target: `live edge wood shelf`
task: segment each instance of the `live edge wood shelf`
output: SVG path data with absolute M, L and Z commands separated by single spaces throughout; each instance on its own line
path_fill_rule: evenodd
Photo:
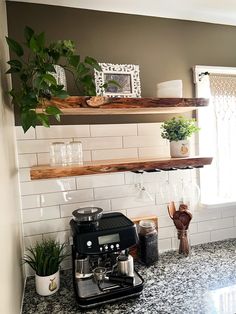
M 96 115 L 141 114 L 177 114 L 191 111 L 208 105 L 208 99 L 202 98 L 129 98 L 94 96 L 90 97 L 84 96 L 72 96 L 65 99 L 54 98 L 44 104 L 46 105 L 54 105 L 61 109 L 62 113 L 66 115 Z M 213 158 L 209 157 L 189 157 L 187 158 L 165 158 L 159 159 L 155 158 L 137 159 L 130 159 L 88 162 L 83 165 L 63 166 L 54 167 L 47 165 L 32 167 L 30 172 L 32 180 L 64 177 L 106 173 L 127 171 L 150 170 L 163 170 L 184 169 L 192 167 L 200 167 L 211 164 Z M 36 112 L 42 112 L 44 108 L 38 108 Z
M 137 159 L 126 159 L 103 161 L 86 162 L 84 165 L 60 166 L 51 166 L 47 165 L 39 166 L 32 167 L 30 171 L 31 176 L 31 180 L 44 179 L 66 177 L 71 176 L 75 176 L 96 174 L 118 172 L 130 171 L 145 170 L 151 170 L 155 169 L 162 170 L 185 169 L 202 167 L 202 166 L 211 164 L 213 158 L 209 157 L 204 157 L 194 156 L 196 157 L 178 158 L 163 158 L 159 159 L 155 158 Z
M 153 113 L 158 114 L 171 114 L 188 112 L 208 105 L 208 99 L 202 98 L 129 98 L 94 96 L 90 97 L 84 96 L 70 96 L 70 97 L 63 99 L 54 98 L 44 104 L 47 105 L 54 105 L 61 109 L 62 113 L 65 115 L 108 115 L 131 114 L 149 114 Z M 42 112 L 42 108 L 38 108 L 36 112 Z

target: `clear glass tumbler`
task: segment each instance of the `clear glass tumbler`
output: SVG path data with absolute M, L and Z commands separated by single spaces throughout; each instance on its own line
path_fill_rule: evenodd
M 66 146 L 64 142 L 52 142 L 50 146 L 50 164 L 51 166 L 62 165 L 66 165 L 67 163 L 67 159 Z
M 82 143 L 79 141 L 74 141 L 76 142 L 71 142 L 67 144 L 67 163 L 70 164 L 77 164 L 82 165 L 83 163 L 83 156 Z

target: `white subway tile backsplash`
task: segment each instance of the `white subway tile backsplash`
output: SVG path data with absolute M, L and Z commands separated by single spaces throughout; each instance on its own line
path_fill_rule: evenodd
M 141 136 L 146 136 L 148 135 L 152 136 L 156 136 L 160 137 L 161 131 L 161 124 L 163 123 L 139 123 L 138 126 L 138 135 Z
M 236 227 L 232 227 L 234 228 L 220 229 L 222 230 L 212 231 L 211 234 L 211 241 L 216 241 L 232 238 L 236 238 Z
M 134 196 L 130 196 L 132 197 L 123 197 L 115 199 L 112 199 L 111 202 L 112 210 L 116 210 L 124 208 L 125 209 L 127 209 L 141 207 L 147 206 L 147 210 L 149 213 L 148 208 L 148 206 L 155 205 L 155 201 L 153 200 L 147 199 L 141 200 Z
M 228 217 L 230 218 L 226 218 L 214 220 L 199 222 L 198 225 L 198 230 L 199 232 L 210 231 L 220 229 L 229 228 L 233 226 L 234 224 L 234 222 L 233 217 Z
M 202 232 L 204 233 L 199 233 L 191 234 L 190 237 L 190 244 L 192 245 L 196 245 L 198 244 L 210 242 L 211 238 L 210 240 L 210 232 Z
M 26 196 L 22 196 L 21 199 L 22 205 L 22 209 L 26 209 L 31 208 L 40 207 L 40 195 L 28 195 Z
M 37 139 L 50 139 L 48 138 L 55 139 L 68 138 L 79 137 L 77 138 L 85 137 L 89 137 L 90 135 L 89 125 L 65 125 L 61 126 L 59 125 L 57 126 L 51 126 L 50 128 L 46 128 L 42 126 L 38 126 L 36 129 L 36 135 Z
M 83 138 L 79 140 L 82 142 L 82 146 L 84 150 L 90 150 L 103 149 L 107 149 L 122 148 L 122 137 L 95 137 L 91 138 Z M 79 139 L 74 139 L 77 140 Z
M 105 211 L 110 211 L 111 209 L 109 200 L 103 200 L 99 201 L 94 201 L 78 203 L 65 205 L 60 205 L 61 217 L 71 217 L 73 211 L 79 208 L 88 207 L 99 207 L 103 209 Z
M 221 213 L 220 209 L 214 208 L 210 208 L 212 209 L 201 209 L 194 211 L 193 216 L 193 221 L 196 222 L 219 219 L 221 218 Z
M 91 130 L 91 135 L 92 137 L 105 136 L 103 137 L 112 136 L 118 136 L 133 135 L 137 135 L 137 124 L 107 124 L 105 125 L 92 125 L 90 126 Z
M 64 179 L 56 179 L 40 180 L 36 180 L 28 182 L 25 182 L 21 183 L 21 194 L 24 195 L 29 195 L 39 193 L 39 194 L 43 193 L 47 193 L 61 191 L 75 190 L 76 188 L 75 178 L 68 178 Z
M 134 147 L 149 147 L 164 146 L 166 145 L 166 141 L 164 140 L 159 136 L 124 136 L 123 140 L 124 142 L 124 146 L 125 148 Z
M 30 177 L 30 168 L 23 168 L 19 169 L 19 176 L 20 182 L 26 182 L 31 180 Z
M 51 140 L 26 140 L 18 141 L 18 152 L 19 154 L 34 153 L 40 153 L 49 152 L 51 143 L 55 142 L 53 139 Z M 63 139 L 58 139 L 55 141 L 60 142 L 68 142 L 72 140 L 72 138 L 61 138 Z
M 37 242 L 41 242 L 42 240 L 42 235 L 37 235 L 35 236 L 25 236 L 24 239 L 24 244 L 25 248 L 28 248 L 36 245 Z
M 159 239 L 163 239 L 178 236 L 176 235 L 177 233 L 175 227 L 165 227 L 163 228 L 159 228 L 158 231 L 158 235 Z
M 169 238 L 167 239 L 159 239 L 158 242 L 158 249 L 160 253 L 171 250 L 172 246 L 171 248 L 171 239 Z
M 142 206 L 140 203 L 139 205 L 140 207 L 131 208 L 127 208 L 127 216 L 131 218 L 135 218 L 151 216 L 158 216 L 158 210 L 156 206 L 150 205 Z M 160 226 L 159 222 L 158 220 L 158 225 Z
M 22 127 L 20 126 L 16 126 L 15 129 L 16 135 L 16 139 L 18 140 L 22 140 L 35 139 L 36 135 L 35 134 L 35 130 L 32 126 L 25 134 Z
M 50 157 L 49 153 L 38 153 L 37 156 L 38 160 L 38 164 L 40 165 L 44 165 L 45 163 L 45 165 L 50 163 Z M 91 161 L 91 152 L 89 151 L 83 151 L 83 161 Z
M 143 173 L 144 186 L 154 199 L 139 198 L 136 184 L 141 182 L 140 176 L 130 172 L 82 176 L 59 179 L 42 180 L 30 181 L 30 167 L 39 164 L 49 164 L 49 147 L 52 142 L 59 141 L 67 142 L 73 140 L 82 140 L 84 161 L 118 159 L 132 159 L 150 157 L 164 157 L 169 156 L 169 142 L 161 138 L 160 123 L 142 123 L 140 124 L 78 125 L 63 125 L 46 128 L 39 126 L 35 129 L 31 128 L 25 135 L 20 127 L 16 127 L 16 133 L 18 145 L 19 173 L 22 203 L 22 214 L 24 225 L 25 247 L 48 237 L 57 239 L 60 243 L 67 242 L 70 235 L 70 228 L 69 223 L 73 210 L 83 207 L 93 206 L 103 208 L 105 212 L 114 211 L 122 212 L 131 218 L 154 215 L 158 216 L 159 252 L 178 248 L 177 232 L 172 220 L 168 217 L 167 205 L 171 199 L 175 201 L 177 209 L 183 196 L 183 192 L 187 193 L 183 186 L 195 187 L 198 171 L 192 170 L 152 173 Z M 229 238 L 236 237 L 236 207 L 231 207 L 208 209 L 200 209 L 193 211 L 193 217 L 189 229 L 191 245 Z M 192 139 L 191 146 L 193 149 L 197 142 Z M 70 258 L 65 264 L 71 266 Z M 190 210 L 194 208 L 192 201 Z
M 132 158 L 138 158 L 138 153 L 137 148 L 126 148 L 128 149 L 123 149 L 97 150 L 92 151 L 92 160 L 107 160 L 113 159 Z
M 27 167 L 31 167 L 37 165 L 37 158 L 36 154 L 21 154 L 23 155 L 18 155 L 18 159 L 19 165 L 20 168 Z
M 51 207 L 43 207 L 39 208 L 27 209 L 22 211 L 22 215 L 23 221 L 24 223 L 50 219 L 56 218 L 60 218 L 60 211 L 59 206 L 53 206 Z
M 76 178 L 77 188 L 78 189 L 90 188 L 99 187 L 112 186 L 116 185 L 120 185 L 124 184 L 124 173 L 115 173 L 113 174 L 105 174 L 80 176 Z
M 71 234 L 70 231 L 61 231 L 54 233 L 55 232 L 51 233 L 44 233 L 43 235 L 43 239 L 53 239 L 60 243 L 60 244 L 67 243 L 65 244 L 69 245 L 69 238 Z
M 54 193 L 42 194 L 41 197 L 41 205 L 44 207 L 62 204 L 66 204 L 73 203 L 88 201 L 93 200 L 93 190 L 91 189 L 84 189 L 86 190 L 70 191 L 60 192 Z
M 140 158 L 160 158 L 169 157 L 170 153 L 169 151 L 169 147 L 167 146 L 159 146 L 157 147 L 142 147 L 138 148 L 139 159 Z
M 63 231 L 71 229 L 70 228 L 69 223 L 69 219 L 67 218 L 61 218 L 59 219 L 55 219 L 40 221 L 36 222 L 26 223 L 23 224 L 24 228 L 24 234 L 25 236 L 29 236 L 51 232 Z
M 173 226 L 174 224 L 172 219 L 168 216 L 161 216 L 158 218 L 159 226 L 160 227 L 166 227 Z
M 94 196 L 96 200 L 101 199 L 112 198 L 116 198 L 124 196 L 137 194 L 137 192 L 134 186 L 135 185 L 124 185 L 120 186 L 115 186 L 96 188 L 94 190 Z
M 226 207 L 221 209 L 222 218 L 223 217 L 229 217 L 236 216 L 236 207 L 234 206 L 230 207 Z M 214 208 L 213 210 L 215 210 Z

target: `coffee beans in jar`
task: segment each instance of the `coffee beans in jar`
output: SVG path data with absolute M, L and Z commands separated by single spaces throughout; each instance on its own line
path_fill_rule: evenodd
M 147 266 L 149 266 L 155 263 L 158 259 L 158 234 L 155 223 L 151 220 L 141 220 L 139 223 L 139 255 L 141 262 L 145 264 Z

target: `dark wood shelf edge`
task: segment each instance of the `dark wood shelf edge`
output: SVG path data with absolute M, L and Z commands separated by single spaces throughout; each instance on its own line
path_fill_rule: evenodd
M 163 158 L 159 159 L 155 158 L 137 159 L 131 159 L 103 161 L 88 162 L 83 165 L 61 166 L 52 166 L 48 165 L 36 166 L 32 167 L 30 171 L 31 180 L 56 178 L 76 176 L 87 175 L 99 174 L 130 171 L 145 170 L 159 169 L 160 170 L 185 169 L 189 167 L 198 168 L 206 165 L 210 165 L 212 161 L 213 157 L 207 157 L 193 156 L 195 157 L 177 158 Z

